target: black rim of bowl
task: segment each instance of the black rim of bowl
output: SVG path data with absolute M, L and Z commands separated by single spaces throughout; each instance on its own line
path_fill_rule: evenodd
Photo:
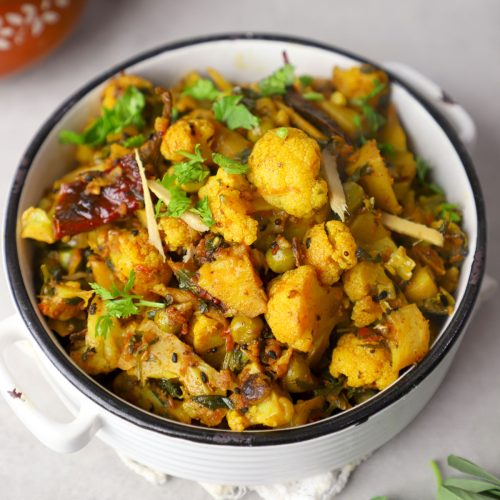
M 344 55 L 360 62 L 377 66 L 377 64 L 344 50 L 325 44 L 292 36 L 250 32 L 223 34 L 193 38 L 155 48 L 130 59 L 101 74 L 71 96 L 50 116 L 29 145 L 15 174 L 7 206 L 5 228 L 5 261 L 13 297 L 24 321 L 39 347 L 65 378 L 87 397 L 102 408 L 140 427 L 166 435 L 203 443 L 239 446 L 264 446 L 286 444 L 308 440 L 339 431 L 348 427 L 358 425 L 397 401 L 419 385 L 443 359 L 460 336 L 470 316 L 478 294 L 485 266 L 486 236 L 486 225 L 484 203 L 480 186 L 469 155 L 453 129 L 440 113 L 410 86 L 389 72 L 390 78 L 406 89 L 433 117 L 446 133 L 461 159 L 473 192 L 477 210 L 478 224 L 477 243 L 468 283 L 463 298 L 448 326 L 426 357 L 406 376 L 380 394 L 362 405 L 351 410 L 307 426 L 280 430 L 236 432 L 185 425 L 159 417 L 138 408 L 114 395 L 76 367 L 67 355 L 58 348 L 50 338 L 32 306 L 22 276 L 18 258 L 16 232 L 19 202 L 25 180 L 33 160 L 46 137 L 56 123 L 86 94 L 99 84 L 132 65 L 164 52 L 207 42 L 238 40 L 264 40 L 305 45 Z

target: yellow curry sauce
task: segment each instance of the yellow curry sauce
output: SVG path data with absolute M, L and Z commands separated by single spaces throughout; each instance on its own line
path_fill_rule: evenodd
M 373 66 L 334 68 L 330 79 L 299 76 L 288 62 L 259 83 L 233 84 L 211 68 L 206 78 L 193 71 L 169 90 L 137 76 L 120 74 L 103 89 L 101 116 L 91 118 L 84 132 L 62 131 L 60 141 L 76 145 L 72 170 L 54 184 L 37 206 L 26 210 L 22 218 L 22 237 L 38 240 L 39 307 L 76 364 L 123 398 L 147 410 L 178 421 L 237 430 L 297 426 L 322 419 L 359 404 L 394 382 L 403 370 L 424 358 L 443 319 L 452 312 L 460 265 L 466 253 L 466 237 L 460 228 L 461 214 L 432 180 L 429 165 L 413 153 L 390 96 L 389 76 Z

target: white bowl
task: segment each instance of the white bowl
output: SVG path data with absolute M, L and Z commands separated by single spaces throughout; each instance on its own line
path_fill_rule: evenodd
M 467 152 L 451 126 L 435 108 L 439 107 L 458 127 L 462 139 L 473 140 L 474 126 L 462 108 L 444 98 L 439 88 L 407 68 L 392 64 L 392 98 L 411 139 L 413 148 L 433 165 L 435 178 L 445 189 L 451 202 L 458 202 L 463 210 L 464 228 L 469 238 L 469 254 L 463 263 L 457 295 L 457 306 L 425 359 L 402 375 L 398 381 L 367 402 L 343 413 L 307 426 L 280 430 L 236 432 L 210 429 L 176 423 L 148 413 L 122 400 L 101 386 L 72 363 L 37 308 L 33 277 L 32 244 L 20 238 L 17 221 L 26 208 L 37 203 L 46 187 L 66 172 L 73 148 L 59 145 L 58 136 L 61 129 L 79 129 L 87 121 L 90 109 L 98 107 L 100 92 L 106 80 L 123 69 L 163 84 L 173 83 L 190 70 L 213 66 L 231 81 L 253 81 L 270 73 L 282 64 L 282 50 L 286 51 L 298 72 L 329 77 L 333 65 L 348 66 L 366 61 L 343 51 L 309 41 L 264 35 L 242 34 L 200 39 L 171 44 L 147 53 L 112 69 L 81 89 L 52 115 L 31 143 L 16 173 L 7 209 L 5 241 L 6 269 L 19 314 L 0 324 L 0 389 L 15 412 L 41 441 L 57 451 L 74 451 L 87 444 L 94 434 L 124 455 L 166 473 L 199 481 L 251 485 L 298 479 L 339 467 L 376 449 L 403 429 L 427 403 L 439 385 L 451 363 L 475 304 L 484 269 L 485 253 L 485 217 L 481 191 Z M 48 398 L 37 399 L 34 379 L 18 384 L 23 374 L 20 366 L 7 365 L 2 355 L 12 343 L 27 338 L 34 347 L 40 370 L 45 373 L 53 389 L 75 416 L 68 422 L 58 422 Z M 433 102 L 423 98 L 395 75 L 395 71 L 412 80 Z

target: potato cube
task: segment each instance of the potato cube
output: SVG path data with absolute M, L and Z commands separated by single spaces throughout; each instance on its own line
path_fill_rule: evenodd
M 269 290 L 268 312 L 266 314 L 266 319 L 274 334 L 277 339 L 300 351 L 309 353 L 310 362 L 314 363 L 322 354 L 327 347 L 330 334 L 333 328 L 343 315 L 344 311 L 343 293 L 340 287 L 334 288 L 321 286 L 313 266 L 305 265 L 285 273 L 271 282 Z
M 228 308 L 228 312 L 233 315 L 237 313 L 253 318 L 266 312 L 266 295 L 262 287 L 262 283 L 255 271 L 247 247 L 243 245 L 239 245 L 228 248 L 220 249 L 217 253 L 214 261 L 202 265 L 198 272 L 199 274 L 198 285 L 220 301 Z
M 365 143 L 350 159 L 346 171 L 348 175 L 352 175 L 358 170 L 367 165 L 371 169 L 371 173 L 362 176 L 359 181 L 362 186 L 369 195 L 374 197 L 377 207 L 394 214 L 399 214 L 402 209 L 396 197 L 393 187 L 393 180 L 378 149 L 376 141 L 370 140 Z
M 427 353 L 429 349 L 430 334 L 428 322 L 419 309 L 416 304 L 410 304 L 392 312 L 388 317 L 387 325 L 389 329 L 387 336 L 388 338 L 392 356 L 392 365 L 394 369 L 398 371 L 421 360 Z

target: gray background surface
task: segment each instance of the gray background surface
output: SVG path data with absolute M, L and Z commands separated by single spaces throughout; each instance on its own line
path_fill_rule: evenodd
M 479 129 L 479 140 L 473 156 L 484 191 L 489 219 L 488 273 L 499 279 L 500 227 L 498 221 L 500 211 L 500 0 L 384 0 L 375 2 L 367 0 L 322 1 L 318 0 L 184 1 L 90 0 L 78 29 L 71 38 L 47 60 L 25 72 L 0 81 L 0 141 L 1 161 L 0 206 L 5 205 L 10 179 L 20 157 L 34 133 L 55 107 L 74 90 L 103 70 L 143 50 L 177 39 L 216 32 L 248 30 L 288 33 L 312 38 L 354 51 L 376 61 L 398 60 L 413 66 L 437 82 L 470 111 Z M 500 331 L 500 305 L 497 296 L 483 306 L 470 328 L 449 374 L 433 400 L 407 429 L 381 449 L 356 471 L 340 499 L 369 499 L 376 495 L 388 495 L 391 499 L 418 500 L 434 497 L 434 481 L 428 463 L 431 458 L 445 459 L 448 453 L 463 454 L 500 474 Z M 209 498 L 202 488 L 191 482 L 173 479 L 162 487 L 154 487 L 125 469 L 112 450 L 96 440 L 79 453 L 63 456 L 44 448 L 20 423 L 0 398 L 0 496 L 1 500 L 22 499 L 46 500 L 109 499 L 181 499 L 200 500 Z M 3 271 L 0 277 L 0 319 L 14 312 Z

